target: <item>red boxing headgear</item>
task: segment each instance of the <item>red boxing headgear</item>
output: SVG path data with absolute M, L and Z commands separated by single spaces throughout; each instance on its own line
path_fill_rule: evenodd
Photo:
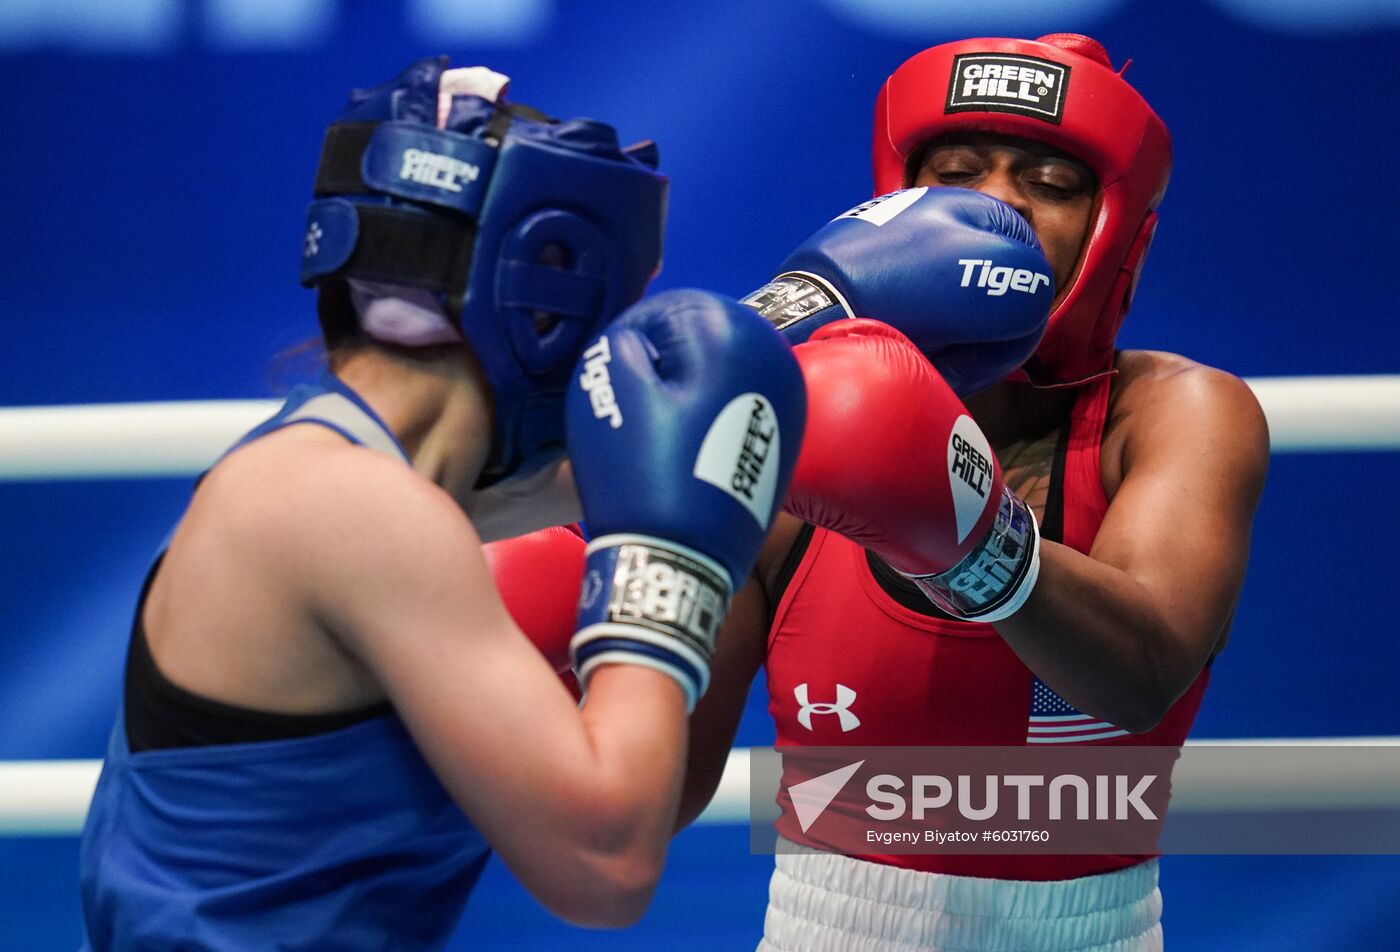
M 876 196 L 910 185 L 909 159 L 929 140 L 953 132 L 992 132 L 1045 142 L 1086 163 L 1100 181 L 1095 214 L 1069 286 L 1061 289 L 1041 344 L 1017 376 L 1042 385 L 1076 385 L 1111 372 L 1115 338 L 1128 307 L 1157 222 L 1155 210 L 1166 189 L 1171 171 L 1171 141 L 1164 123 L 1112 65 L 1103 46 L 1090 38 L 1074 34 L 1051 34 L 1034 41 L 999 38 L 972 39 L 933 47 L 910 58 L 883 85 L 876 104 L 872 152 Z

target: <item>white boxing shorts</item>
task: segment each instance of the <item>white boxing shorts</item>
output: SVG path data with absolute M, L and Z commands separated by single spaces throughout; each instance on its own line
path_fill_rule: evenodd
M 978 878 L 909 870 L 807 849 L 783 840 L 770 884 L 770 898 L 759 952 L 911 952 L 916 949 L 963 952 L 1159 952 L 1163 949 L 1158 867 L 1156 859 L 1115 872 L 1061 881 L 1021 881 Z

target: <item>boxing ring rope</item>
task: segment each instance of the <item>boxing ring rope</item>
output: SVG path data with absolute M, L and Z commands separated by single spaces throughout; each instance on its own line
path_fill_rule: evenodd
M 198 473 L 243 432 L 272 415 L 278 405 L 275 401 L 222 400 L 214 401 L 0 408 L 0 480 L 183 476 Z M 1396 375 L 1255 378 L 1248 380 L 1268 418 L 1273 453 L 1400 450 L 1400 374 Z
M 1306 777 L 1291 769 L 1240 769 L 1225 761 L 1192 773 L 1190 787 L 1173 795 L 1172 811 L 1176 814 L 1245 807 L 1276 810 L 1393 808 L 1400 803 L 1400 759 L 1391 757 L 1353 766 L 1345 775 L 1340 770 Z M 102 764 L 98 759 L 63 761 L 16 761 L 0 764 L 0 836 L 37 836 L 76 835 L 81 829 Z M 706 826 L 748 823 L 750 812 L 750 748 L 732 749 L 712 802 L 695 822 Z M 1400 737 L 1360 737 L 1356 738 L 1299 738 L 1187 741 L 1187 747 L 1236 746 L 1303 746 L 1323 749 L 1400 747 Z
M 276 410 L 276 401 L 212 401 L 0 408 L 0 481 L 94 478 L 190 476 L 207 467 L 228 444 Z M 1265 410 L 1273 453 L 1379 451 L 1400 450 L 1400 376 L 1394 375 L 1255 378 L 1247 380 Z M 96 760 L 0 762 L 0 835 L 73 835 L 80 830 L 102 762 Z M 1204 779 L 1195 802 L 1202 809 L 1218 801 L 1244 798 L 1261 805 L 1278 804 L 1282 792 L 1291 806 L 1355 806 L 1358 802 L 1385 805 L 1400 803 L 1400 769 L 1387 768 L 1326 777 L 1299 790 L 1294 777 L 1284 786 L 1275 778 L 1225 770 Z M 743 823 L 749 819 L 749 749 L 732 750 L 713 802 L 696 823 L 708 825 Z M 1400 746 L 1400 737 L 1294 738 L 1270 740 L 1191 741 L 1188 745 L 1304 745 L 1321 747 Z M 1176 803 L 1172 809 L 1192 809 L 1192 804 Z

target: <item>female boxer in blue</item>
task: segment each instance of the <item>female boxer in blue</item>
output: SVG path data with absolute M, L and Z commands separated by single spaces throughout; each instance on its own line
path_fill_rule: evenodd
M 318 287 L 331 371 L 236 445 L 205 476 L 145 581 L 133 625 L 124 699 L 83 836 L 80 871 L 88 949 L 436 949 L 446 943 L 491 848 L 552 912 L 577 923 L 612 927 L 636 920 L 650 899 L 676 815 L 686 751 L 685 717 L 708 681 L 708 662 L 733 583 L 747 575 L 799 448 L 805 399 L 789 346 L 757 314 L 704 292 L 673 292 L 633 306 L 659 263 L 665 180 L 599 122 L 557 123 L 501 99 L 505 78 L 485 70 L 448 70 L 440 59 L 420 61 L 387 85 L 357 92 L 327 136 L 303 249 L 302 281 Z M 579 502 L 594 535 L 573 654 L 587 697 L 579 707 L 503 607 L 482 554 L 482 540 L 576 518 Z M 757 397 L 775 441 L 758 501 L 732 492 L 701 444 L 737 459 Z M 560 510 L 556 502 L 566 433 L 578 498 Z

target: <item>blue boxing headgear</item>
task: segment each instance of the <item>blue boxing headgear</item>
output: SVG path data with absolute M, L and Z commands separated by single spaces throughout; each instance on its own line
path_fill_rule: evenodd
M 301 271 L 303 286 L 351 280 L 417 288 L 432 295 L 474 350 L 492 392 L 494 425 L 493 445 L 481 485 L 533 472 L 564 453 L 563 395 L 577 357 L 607 321 L 640 298 L 660 265 L 668 180 L 657 172 L 654 146 L 621 149 L 613 127 L 587 119 L 558 122 L 525 107 L 471 95 L 455 95 L 439 110 L 439 87 L 448 58 L 438 57 L 416 62 L 390 83 L 352 93 L 346 110 L 327 132 L 309 213 Z

